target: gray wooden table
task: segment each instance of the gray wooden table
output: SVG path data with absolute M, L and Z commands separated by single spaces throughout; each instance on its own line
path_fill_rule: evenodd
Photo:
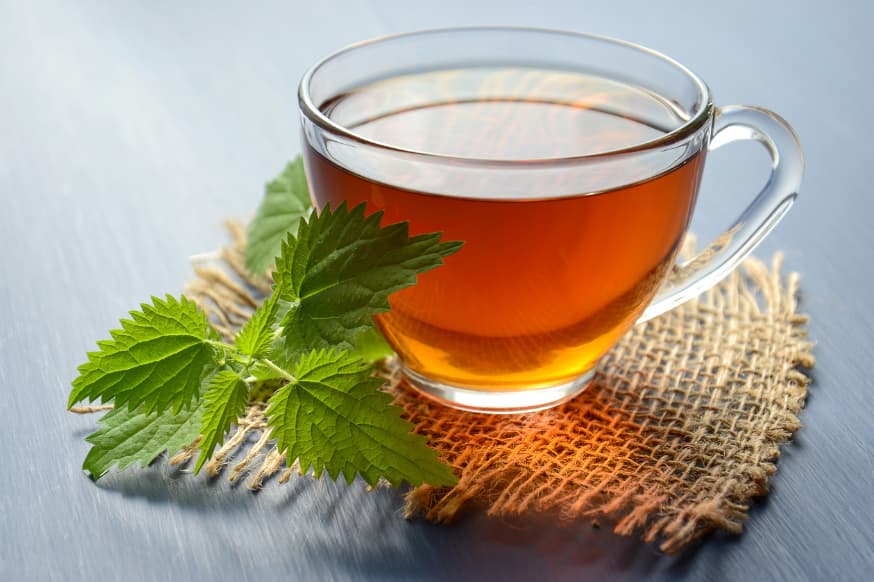
M 317 2 L 54 2 L 1 0 L 0 5 L 0 381 L 0 580 L 403 579 L 869 579 L 874 565 L 874 434 L 872 275 L 874 194 L 871 8 L 864 2 L 598 2 L 397 2 L 321 0 Z M 94 485 L 79 469 L 95 419 L 68 414 L 64 403 L 77 364 L 119 317 L 153 293 L 178 292 L 191 271 L 186 257 L 223 243 L 222 218 L 251 216 L 266 180 L 299 150 L 295 90 L 302 71 L 319 57 L 354 40 L 419 28 L 494 23 L 542 26 L 596 32 L 636 41 L 670 54 L 705 77 L 721 104 L 740 102 L 772 107 L 794 123 L 807 152 L 808 168 L 800 202 L 757 254 L 785 250 L 787 267 L 803 274 L 803 309 L 809 313 L 818 362 L 801 430 L 783 453 L 770 495 L 755 507 L 742 537 L 715 535 L 679 557 L 662 556 L 654 548 L 584 523 L 560 527 L 536 519 L 510 524 L 474 515 L 451 528 L 402 520 L 399 494 L 300 479 L 256 493 L 155 467 L 114 474 Z M 708 235 L 725 226 L 768 172 L 765 157 L 753 146 L 729 146 L 710 159 L 694 229 Z

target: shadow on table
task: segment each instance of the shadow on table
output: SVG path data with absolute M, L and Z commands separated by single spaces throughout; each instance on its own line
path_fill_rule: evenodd
M 226 479 L 190 475 L 190 469 L 173 468 L 161 461 L 145 469 L 111 473 L 96 484 L 102 489 L 155 504 L 179 507 L 189 520 L 207 522 L 206 527 L 230 531 L 238 551 L 255 553 L 260 557 L 252 575 L 295 571 L 295 561 L 310 560 L 316 573 L 343 569 L 355 577 L 415 579 L 441 577 L 463 579 L 483 576 L 499 579 L 619 579 L 636 576 L 678 578 L 692 571 L 702 544 L 696 544 L 677 556 L 668 556 L 634 538 L 616 536 L 607 521 L 594 528 L 591 522 L 562 523 L 545 515 L 514 519 L 491 518 L 472 510 L 456 524 L 434 525 L 422 519 L 407 521 L 402 517 L 402 493 L 382 487 L 369 492 L 362 481 L 346 484 L 297 476 L 282 487 L 273 482 L 257 493 L 229 484 Z M 716 544 L 731 543 L 732 537 L 716 535 L 705 538 L 705 545 Z M 708 572 L 718 568 L 719 553 L 708 552 Z
M 409 561 L 427 565 L 417 570 L 424 575 L 435 571 L 450 579 L 483 579 L 512 580 L 570 580 L 677 579 L 686 577 L 695 570 L 699 555 L 704 548 L 736 543 L 736 537 L 719 532 L 673 556 L 660 552 L 655 545 L 646 544 L 637 538 L 618 536 L 612 532 L 612 525 L 602 521 L 599 528 L 588 522 L 559 523 L 547 516 L 531 516 L 510 520 L 493 518 L 480 514 L 449 526 L 418 522 L 411 527 L 424 531 L 431 544 L 427 550 L 421 550 Z M 363 564 L 357 563 L 353 572 L 366 571 L 385 578 L 415 576 L 417 568 L 405 568 L 403 564 L 372 560 Z M 707 552 L 707 570 L 712 573 L 720 570 L 720 552 Z

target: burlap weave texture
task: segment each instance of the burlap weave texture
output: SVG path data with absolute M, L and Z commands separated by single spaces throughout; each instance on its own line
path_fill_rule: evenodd
M 407 515 L 423 514 L 433 521 L 450 521 L 468 506 L 499 517 L 546 511 L 565 519 L 605 517 L 613 521 L 618 535 L 639 532 L 646 541 L 659 541 L 661 549 L 673 553 L 715 527 L 739 533 L 753 498 L 765 494 L 782 446 L 800 426 L 797 415 L 804 403 L 809 380 L 799 368 L 813 367 L 812 347 L 807 338 L 806 317 L 797 313 L 798 276 L 782 274 L 779 254 L 768 267 L 753 258 L 716 287 L 695 300 L 630 331 L 602 362 L 594 382 L 581 396 L 555 409 L 523 415 L 483 415 L 452 410 L 431 402 L 407 389 L 389 364 L 386 385 L 415 426 L 461 477 L 452 489 L 416 488 L 407 495 Z M 221 252 L 221 266 L 199 267 L 185 293 L 202 305 L 224 334 L 231 334 L 257 305 L 253 295 L 270 290 L 265 280 L 247 278 L 242 268 L 243 231 L 232 225 L 235 244 Z M 248 475 L 250 487 L 258 487 L 284 464 L 264 429 L 263 404 L 252 404 L 233 435 L 206 467 L 214 475 L 234 460 L 227 476 L 234 481 Z M 279 482 L 289 480 L 293 466 L 280 473 Z M 176 455 L 175 462 L 188 460 L 193 450 Z

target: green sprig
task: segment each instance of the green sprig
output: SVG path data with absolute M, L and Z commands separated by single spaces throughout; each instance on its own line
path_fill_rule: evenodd
M 299 159 L 268 187 L 266 198 L 250 230 L 257 248 L 246 257 L 250 268 L 266 269 L 261 249 L 279 247 L 273 290 L 230 343 L 224 343 L 195 304 L 184 297 L 153 298 L 120 324 L 80 368 L 68 401 L 70 407 L 84 400 L 111 402 L 116 408 L 100 420 L 101 428 L 86 439 L 93 445 L 82 466 L 97 480 L 116 464 L 120 470 L 138 462 L 145 466 L 166 450 L 174 452 L 200 438 L 195 472 L 199 472 L 245 410 L 253 391 L 271 391 L 266 414 L 271 434 L 289 461 L 336 479 L 341 473 L 349 483 L 359 474 L 371 486 L 381 478 L 395 485 L 428 483 L 437 486 L 454 484 L 457 478 L 438 458 L 382 390 L 371 363 L 389 350 L 374 325 L 372 316 L 389 310 L 388 295 L 415 283 L 417 275 L 441 265 L 444 258 L 458 251 L 462 244 L 441 242 L 439 233 L 409 237 L 406 223 L 381 226 L 382 212 L 366 215 L 364 204 L 349 210 L 345 205 L 313 215 L 304 201 L 305 184 Z M 284 226 L 282 242 L 272 241 L 280 221 Z

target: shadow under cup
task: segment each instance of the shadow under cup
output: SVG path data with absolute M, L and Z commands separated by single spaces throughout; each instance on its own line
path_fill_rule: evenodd
M 304 158 L 311 192 L 317 208 L 366 202 L 368 212 L 384 210 L 383 224 L 408 221 L 411 234 L 442 231 L 444 240 L 464 240 L 464 246 L 441 267 L 420 276 L 419 284 L 391 295 L 391 311 L 377 317 L 377 323 L 400 358 L 410 384 L 426 394 L 456 408 L 490 412 L 532 411 L 561 403 L 586 388 L 599 360 L 646 310 L 671 268 L 692 213 L 715 114 L 707 87 L 677 62 L 641 47 L 599 37 L 525 29 L 455 29 L 401 35 L 352 46 L 321 61 L 304 76 L 300 89 Z

